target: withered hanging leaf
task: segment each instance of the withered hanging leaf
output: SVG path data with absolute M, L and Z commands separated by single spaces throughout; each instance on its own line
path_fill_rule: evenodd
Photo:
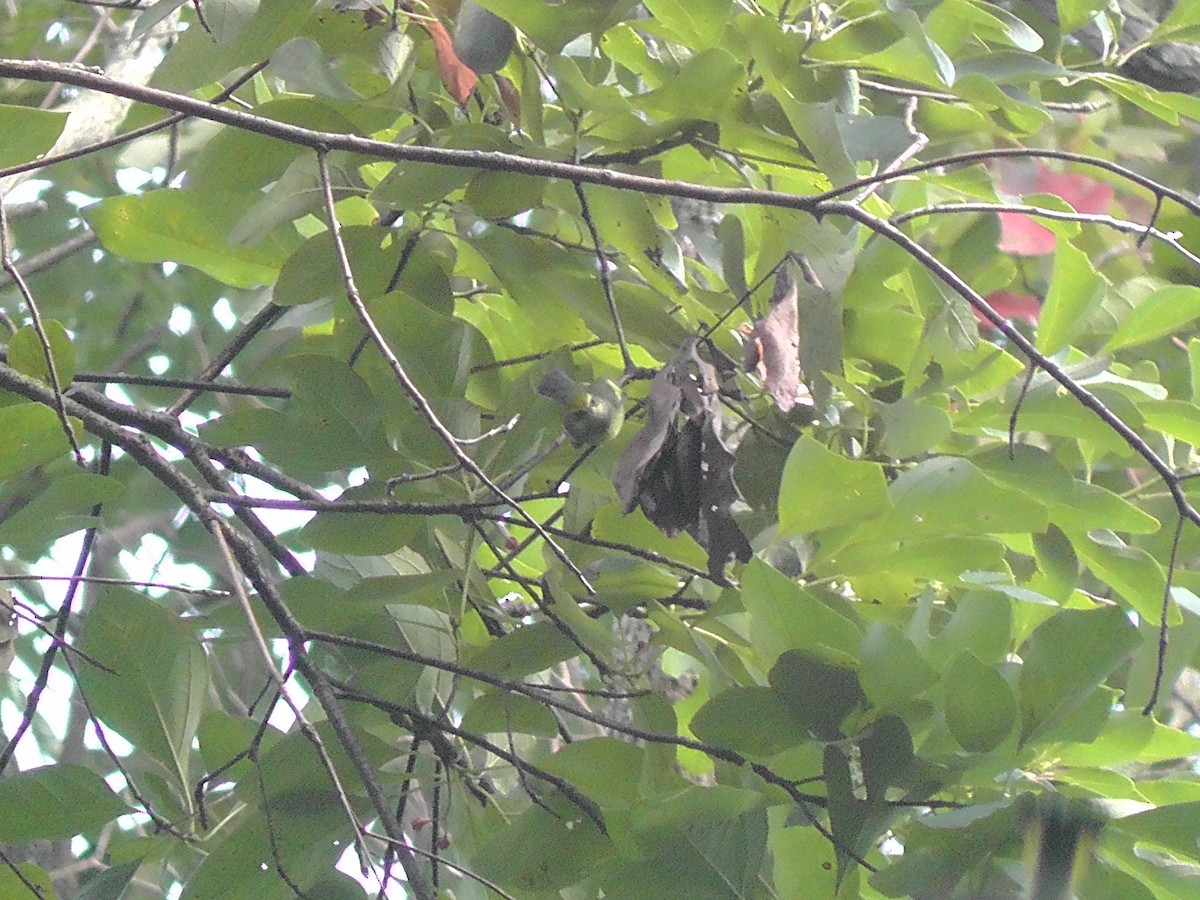
M 700 519 L 702 499 L 701 441 L 699 424 L 688 419 L 680 429 L 674 425 L 670 428 L 667 439 L 647 471 L 637 499 L 648 519 L 668 535 L 673 535 L 694 525 Z
M 630 513 L 639 501 L 638 492 L 650 466 L 663 448 L 676 419 L 682 398 L 682 393 L 676 385 L 672 376 L 673 364 L 669 364 L 658 373 L 653 381 L 645 403 L 646 423 L 642 430 L 631 441 L 619 462 L 614 475 L 614 484 L 622 503 L 624 513 Z
M 647 400 L 647 424 L 631 443 L 618 464 L 614 482 L 626 513 L 639 505 L 649 520 L 669 535 L 685 529 L 709 550 L 709 572 L 719 579 L 729 556 L 748 562 L 752 547 L 733 519 L 731 506 L 742 498 L 731 475 L 736 457 L 722 439 L 717 370 L 699 355 L 699 341 L 690 338 L 681 345 L 674 358 L 656 375 Z
M 689 418 L 699 417 L 706 413 L 715 413 L 719 408 L 719 384 L 715 367 L 699 356 L 699 340 L 692 338 L 683 342 L 672 363 L 675 381 L 683 392 L 682 413 Z
M 731 506 L 743 498 L 733 479 L 733 467 L 737 459 L 719 435 L 719 417 L 709 415 L 704 420 L 702 451 L 703 470 L 701 511 L 706 531 L 705 547 L 709 550 L 709 573 L 719 578 L 725 562 L 730 555 L 742 562 L 748 562 L 752 556 L 752 549 L 747 539 L 732 517 Z
M 746 339 L 744 363 L 747 370 L 757 370 L 765 389 L 783 413 L 795 407 L 800 386 L 799 348 L 798 291 L 796 279 L 790 270 L 790 264 L 786 264 L 778 271 L 774 295 L 769 313 L 757 319 Z
M 452 39 L 442 23 L 436 19 L 422 20 L 421 24 L 429 34 L 432 40 L 439 69 L 443 83 L 450 95 L 461 105 L 468 101 L 478 81 L 478 75 L 460 59 L 455 50 Z
M 510 79 L 497 73 L 494 78 L 499 95 L 515 126 L 519 127 L 521 123 L 521 100 L 519 91 Z

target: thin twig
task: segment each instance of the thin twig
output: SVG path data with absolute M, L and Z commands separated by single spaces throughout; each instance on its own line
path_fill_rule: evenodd
M 581 183 L 575 182 L 573 186 L 581 208 L 581 216 L 591 236 L 598 262 L 600 282 L 623 360 L 625 373 L 631 373 L 635 368 L 629 349 L 613 291 L 610 264 L 603 248 L 603 243 L 597 227 L 591 214 L 585 191 Z
M 94 245 L 98 240 L 97 234 L 90 231 L 83 231 L 58 245 L 35 255 L 23 258 L 15 262 L 14 268 L 22 276 L 32 275 L 49 268 L 78 251 Z M 13 279 L 7 271 L 0 275 L 0 287 L 12 283 Z
M 1180 544 L 1185 518 L 1178 516 L 1170 553 L 1160 614 L 1157 660 L 1154 680 L 1149 698 L 1142 711 L 1144 716 L 1150 716 L 1157 704 L 1165 669 L 1169 630 L 1168 623 L 1172 584 L 1176 568 L 1178 551 Z
M 199 376 L 199 381 L 211 381 L 216 379 L 242 350 L 260 333 L 275 323 L 287 313 L 288 309 L 270 302 L 263 307 L 221 351 Z M 177 416 L 191 405 L 204 392 L 194 389 L 187 392 L 165 408 L 165 412 L 172 417 Z
M 475 872 L 440 855 L 406 842 L 405 845 L 408 850 L 447 867 L 480 884 L 504 900 L 517 900 L 498 885 Z M 368 831 L 368 835 L 391 845 L 395 842 L 387 836 Z
M 57 154 L 44 156 L 32 161 L 0 169 L 0 179 L 30 171 L 42 170 L 61 162 L 70 161 L 108 149 L 128 143 L 141 137 L 150 135 L 185 121 L 192 116 L 187 113 L 180 112 L 148 125 L 139 127 L 128 132 L 69 151 Z M 240 87 L 264 69 L 270 61 L 263 61 L 251 67 L 209 102 L 214 104 L 224 102 Z M 63 79 L 58 79 L 59 83 L 70 83 Z
M 1008 432 L 1008 456 L 1010 461 L 1015 459 L 1016 434 L 1019 414 L 1023 405 L 1037 368 L 1030 360 L 1026 367 L 1026 373 L 1009 417 Z
M 48 382 L 56 400 L 54 407 L 67 440 L 74 454 L 77 465 L 83 469 L 86 465 L 82 451 L 78 443 L 63 404 L 63 389 L 52 347 L 38 306 L 24 279 L 13 263 L 7 219 L 3 205 L 0 201 L 0 264 L 23 298 L 43 354 Z
M 844 215 L 859 222 L 880 236 L 896 244 L 964 299 L 1036 366 L 1044 371 L 1083 406 L 1092 412 L 1113 431 L 1163 479 L 1179 512 L 1195 524 L 1200 525 L 1200 515 L 1185 495 L 1178 475 L 1170 464 L 1156 453 L 1154 449 L 1122 419 L 1114 413 L 1095 395 L 1034 346 L 1028 339 L 955 272 L 937 259 L 930 251 L 886 220 L 881 219 L 850 203 L 829 203 L 829 213 Z
M 260 397 L 264 398 L 289 399 L 292 392 L 287 388 L 259 387 L 219 383 L 201 380 L 181 379 L 120 373 L 109 374 L 101 373 L 76 373 L 73 380 L 79 383 L 104 384 L 116 384 L 190 390 L 200 393 L 211 393 Z
M 426 422 L 462 467 L 473 475 L 540 534 L 552 551 L 592 594 L 594 590 L 586 577 L 554 539 L 542 529 L 537 520 L 490 478 L 475 461 L 462 448 L 455 436 L 450 432 L 388 344 L 359 294 L 355 279 L 341 235 L 341 229 L 337 217 L 326 153 L 320 150 L 317 155 L 319 177 L 335 253 L 342 276 L 347 298 L 376 347 Z
M 940 204 L 911 210 L 891 217 L 889 221 L 897 225 L 922 217 L 944 214 L 965 213 L 1010 213 L 1051 220 L 1100 225 L 1122 233 L 1139 235 L 1138 245 L 1151 236 L 1165 243 L 1193 264 L 1200 266 L 1200 256 L 1190 251 L 1180 243 L 1182 232 L 1162 232 L 1154 227 L 1155 216 L 1145 225 L 1113 217 L 1108 215 L 1055 210 L 1024 204 L 987 203 L 967 202 Z
M 43 655 L 33 688 L 29 692 L 19 725 L 0 754 L 0 775 L 4 771 L 12 757 L 21 738 L 32 725 L 41 697 L 47 686 L 58 648 L 65 645 L 69 623 L 79 587 L 91 562 L 98 526 L 93 525 L 86 530 L 64 598 L 57 612 L 52 644 Z M 96 463 L 96 470 L 99 475 L 108 475 L 111 462 L 111 444 L 104 442 Z M 103 508 L 101 504 L 95 504 L 90 511 L 93 521 L 97 521 Z
M 74 583 L 112 585 L 148 589 L 159 589 L 174 593 L 195 595 L 210 599 L 222 599 L 230 596 L 227 591 L 209 588 L 197 588 L 178 584 L 100 576 L 50 575 L 25 575 L 0 575 L 0 582 L 26 582 L 65 581 Z

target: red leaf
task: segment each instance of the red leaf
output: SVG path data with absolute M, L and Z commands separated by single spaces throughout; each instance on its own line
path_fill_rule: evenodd
M 1027 215 L 1016 213 L 999 212 L 1001 231 L 998 249 L 1005 253 L 1020 256 L 1046 255 L 1053 252 L 1056 244 L 1056 237 L 1054 233 Z
M 1015 193 L 1043 193 L 1060 197 L 1079 212 L 1095 214 L 1106 213 L 1116 194 L 1111 186 L 1081 174 L 1055 171 L 1038 162 L 1035 167 L 1034 183 L 1030 186 L 1028 177 L 1021 178 L 1017 167 L 1007 167 L 1001 170 L 1001 187 Z M 1029 216 L 1015 213 L 1000 213 L 1001 235 L 998 247 L 1001 251 L 1021 256 L 1043 255 L 1054 252 L 1056 239 L 1055 234 Z
M 478 81 L 478 77 L 474 71 L 460 60 L 454 49 L 451 36 L 440 22 L 435 20 L 431 21 L 422 20 L 422 24 L 430 35 L 433 42 L 443 83 L 449 93 L 460 105 L 465 104 L 470 97 Z
M 1106 213 L 1115 196 L 1112 186 L 1080 174 L 1056 172 L 1040 166 L 1037 177 L 1037 190 L 1042 193 L 1052 194 L 1059 197 L 1068 203 L 1078 212 L 1096 214 Z
M 1006 319 L 1025 322 L 1032 326 L 1037 325 L 1041 310 L 1041 303 L 1038 298 L 1030 295 L 1017 294 L 1005 291 L 1000 291 L 990 294 L 985 298 L 995 311 Z M 991 327 L 991 323 L 986 319 L 978 311 L 974 311 L 977 319 L 985 326 Z

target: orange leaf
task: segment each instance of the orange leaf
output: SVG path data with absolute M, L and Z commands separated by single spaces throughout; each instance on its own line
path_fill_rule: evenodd
M 466 103 L 475 88 L 478 78 L 475 72 L 461 61 L 454 49 L 451 36 L 439 21 L 421 21 L 433 41 L 443 83 L 450 95 L 461 105 Z

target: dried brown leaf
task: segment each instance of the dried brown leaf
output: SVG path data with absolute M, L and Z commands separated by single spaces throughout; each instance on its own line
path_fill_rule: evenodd
M 794 278 L 786 265 L 779 272 L 770 311 L 756 321 L 745 345 L 745 359 L 747 368 L 757 370 L 765 388 L 781 412 L 787 412 L 796 405 L 800 384 L 798 300 L 798 288 Z
M 614 481 L 626 514 L 639 505 L 649 520 L 669 535 L 686 530 L 708 549 L 710 573 L 719 579 L 730 555 L 747 562 L 752 552 L 748 541 L 732 516 L 732 505 L 742 498 L 731 476 L 736 457 L 722 438 L 717 369 L 699 355 L 699 341 L 690 338 L 681 345 L 674 358 L 656 375 L 647 400 L 647 424 L 631 442 L 618 465 Z
M 630 443 L 618 463 L 614 476 L 614 483 L 625 513 L 631 512 L 638 503 L 638 493 L 651 465 L 659 454 L 667 440 L 679 410 L 682 394 L 672 378 L 672 365 L 667 365 L 659 372 L 653 381 L 645 403 L 646 415 L 646 424 Z
M 478 80 L 477 74 L 460 60 L 454 48 L 452 38 L 440 21 L 422 19 L 421 23 L 430 35 L 433 43 L 440 73 L 443 83 L 449 93 L 460 105 L 465 104 L 473 92 Z
M 500 97 L 514 124 L 519 128 L 521 121 L 521 102 L 520 93 L 511 80 L 502 74 L 495 74 L 494 77 Z

